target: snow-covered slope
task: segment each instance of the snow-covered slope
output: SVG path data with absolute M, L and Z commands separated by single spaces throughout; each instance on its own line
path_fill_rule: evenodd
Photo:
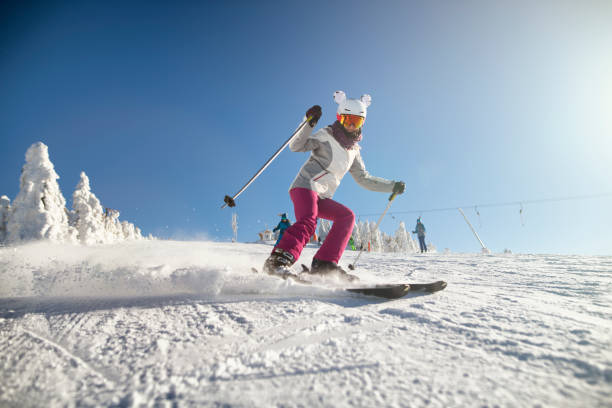
M 254 244 L 190 243 L 159 241 L 141 241 L 103 246 L 83 246 L 42 243 L 0 248 L 0 405 L 5 406 L 154 406 L 284 406 L 567 406 L 609 407 L 612 403 L 612 257 L 446 254 L 425 255 L 363 254 L 358 273 L 365 282 L 400 281 L 425 282 L 444 278 L 450 284 L 444 292 L 389 301 L 349 294 L 335 287 L 303 286 L 252 273 L 250 266 L 261 266 L 271 246 Z M 309 263 L 315 248 L 306 248 L 301 260 Z M 343 258 L 346 266 L 357 253 L 349 251 Z

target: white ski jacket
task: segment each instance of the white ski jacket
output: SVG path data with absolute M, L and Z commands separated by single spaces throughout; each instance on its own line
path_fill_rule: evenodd
M 302 152 L 311 151 L 311 155 L 301 168 L 290 188 L 305 188 L 315 191 L 320 198 L 332 198 L 344 175 L 349 171 L 358 184 L 371 191 L 384 192 L 392 192 L 395 181 L 372 176 L 366 171 L 365 166 L 360 154 L 360 148 L 357 144 L 351 149 L 344 148 L 332 135 L 331 125 L 312 134 L 313 128 L 307 123 L 292 141 L 289 146 L 293 152 Z

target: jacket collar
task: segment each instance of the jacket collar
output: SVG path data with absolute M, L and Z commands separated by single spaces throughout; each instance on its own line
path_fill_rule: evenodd
M 361 128 L 352 133 L 347 132 L 342 124 L 338 120 L 329 126 L 332 135 L 341 146 L 348 150 L 355 148 L 358 148 L 358 142 L 362 140 L 362 133 Z

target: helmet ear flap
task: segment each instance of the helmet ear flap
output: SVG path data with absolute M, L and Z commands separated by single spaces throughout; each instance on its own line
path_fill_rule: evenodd
M 346 94 L 342 91 L 339 90 L 334 93 L 334 99 L 337 104 L 340 105 L 346 101 Z
M 370 95 L 369 94 L 365 94 L 361 96 L 361 101 L 366 105 L 364 106 L 369 107 L 371 103 L 372 99 Z

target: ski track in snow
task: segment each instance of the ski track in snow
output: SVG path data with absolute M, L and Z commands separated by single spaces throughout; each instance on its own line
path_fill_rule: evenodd
M 416 294 L 392 301 L 350 294 L 333 286 L 305 286 L 250 272 L 251 266 L 260 267 L 271 249 L 268 245 L 147 241 L 91 247 L 39 243 L 0 249 L 0 406 L 405 406 L 409 407 L 490 406 L 612 406 L 612 257 L 536 255 L 430 254 L 362 254 L 357 271 L 364 282 L 426 282 L 443 279 L 450 283 L 444 291 L 431 295 Z M 308 264 L 316 249 L 307 248 L 299 261 Z M 346 251 L 342 264 L 352 263 L 356 252 Z

